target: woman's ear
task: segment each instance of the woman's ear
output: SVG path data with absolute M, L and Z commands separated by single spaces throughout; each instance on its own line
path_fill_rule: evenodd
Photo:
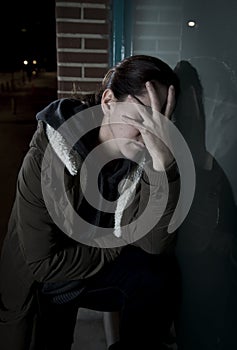
M 116 101 L 116 99 L 112 90 L 111 89 L 107 89 L 103 92 L 101 100 L 101 104 L 103 112 L 105 115 L 109 113 L 110 109 L 110 103 Z

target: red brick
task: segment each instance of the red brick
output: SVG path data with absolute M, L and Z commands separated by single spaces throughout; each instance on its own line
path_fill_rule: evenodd
M 109 43 L 107 39 L 85 39 L 85 49 L 108 49 L 109 47 Z
M 81 77 L 82 75 L 81 67 L 66 67 L 58 66 L 58 76 L 62 76 L 75 77 Z
M 68 52 L 70 53 L 62 52 L 58 52 L 58 62 L 65 62 L 84 63 L 108 63 L 109 59 L 108 54 L 88 53 L 74 53 Z
M 84 19 L 91 19 L 106 20 L 108 18 L 108 14 L 109 14 L 107 9 L 89 8 L 85 8 L 84 11 Z
M 103 78 L 106 73 L 108 69 L 107 68 L 91 67 L 86 67 L 85 70 L 85 77 L 92 78 Z
M 81 39 L 79 38 L 70 38 L 58 37 L 57 40 L 57 47 L 60 48 L 81 48 Z
M 81 8 L 77 7 L 56 7 L 56 17 L 59 18 L 67 18 L 80 19 L 81 17 Z
M 105 8 L 103 9 L 90 8 L 84 7 L 83 12 L 85 21 L 87 20 L 106 20 L 106 23 L 85 23 L 56 22 L 56 30 L 58 34 L 61 33 L 84 34 L 104 34 L 109 37 L 110 32 L 109 9 L 111 2 L 110 0 L 85 0 L 83 4 L 105 4 Z M 110 58 L 108 53 L 101 54 L 96 52 L 91 54 L 83 52 L 57 52 L 57 59 L 58 63 L 105 63 L 107 66 Z M 81 15 L 82 15 L 80 6 L 66 7 L 56 6 L 56 18 L 64 18 L 81 19 Z M 109 46 L 109 39 L 85 39 L 85 49 L 96 50 L 108 50 Z M 82 44 L 81 38 L 65 38 L 57 37 L 57 48 L 71 48 L 80 49 Z M 58 76 L 77 77 L 79 81 L 82 71 L 81 67 L 66 67 L 58 66 Z M 94 68 L 85 68 L 85 77 L 102 79 L 107 70 L 108 69 Z M 100 84 L 96 82 L 78 82 L 76 85 L 80 91 L 92 91 L 97 90 L 100 86 Z M 58 81 L 58 91 L 63 90 L 70 93 L 64 95 L 69 96 L 73 88 L 74 82 L 70 82 Z M 82 4 L 81 1 L 75 0 L 76 5 Z M 59 98 L 64 96 L 62 94 L 58 93 Z M 60 2 L 64 2 L 66 0 L 57 0 Z
M 109 27 L 107 23 L 103 24 L 91 23 L 74 23 L 58 22 L 56 28 L 57 26 L 57 33 L 71 33 L 90 34 L 106 34 L 108 33 L 108 29 Z

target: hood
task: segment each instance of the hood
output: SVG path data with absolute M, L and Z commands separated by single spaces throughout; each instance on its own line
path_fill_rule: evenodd
M 59 158 L 63 163 L 71 175 L 75 176 L 80 170 L 83 160 L 95 146 L 98 142 L 98 131 L 102 121 L 103 115 L 100 105 L 95 108 L 90 108 L 79 100 L 75 99 L 60 99 L 53 102 L 37 114 L 36 118 L 38 122 L 38 127 L 36 132 L 32 139 L 30 146 L 39 148 L 43 154 L 49 142 Z M 121 221 L 124 210 L 136 191 L 136 187 L 141 177 L 145 159 L 142 159 L 140 164 L 129 169 L 128 178 L 120 183 L 119 190 L 119 196 L 114 216 L 114 235 L 121 238 Z M 96 166 L 96 159 L 93 158 L 93 162 L 92 167 Z M 86 173 L 82 181 L 87 181 Z
M 87 104 L 84 103 L 77 99 L 71 99 L 65 98 L 54 101 L 38 113 L 37 113 L 36 118 L 38 122 L 38 127 L 30 145 L 39 148 L 43 153 L 46 148 L 49 141 L 55 152 L 64 164 L 71 175 L 76 175 L 81 163 L 81 158 L 85 158 L 94 146 L 97 140 L 98 132 L 98 128 L 93 126 L 100 124 L 102 120 L 102 112 L 100 106 L 96 106 L 96 111 L 88 108 Z M 86 131 L 90 129 L 90 133 Z

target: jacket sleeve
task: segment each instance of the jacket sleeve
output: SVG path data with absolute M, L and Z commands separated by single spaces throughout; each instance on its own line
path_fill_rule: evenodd
M 104 254 L 103 249 L 83 245 L 68 237 L 55 225 L 47 210 L 42 193 L 41 184 L 41 167 L 42 155 L 37 149 L 31 148 L 25 157 L 18 176 L 15 209 L 15 224 L 24 257 L 36 280 L 42 282 L 50 281 L 52 282 L 56 281 L 77 279 L 89 277 L 98 271 L 104 265 Z
M 168 233 L 168 227 L 175 210 L 178 200 L 180 188 L 180 180 L 178 168 L 175 160 L 165 172 L 159 171 L 155 171 L 148 166 L 141 179 L 140 188 L 137 192 L 132 204 L 126 209 L 123 222 L 130 222 L 130 225 L 127 225 L 128 235 L 132 238 L 133 244 L 152 254 L 159 254 L 163 253 L 168 254 L 172 253 L 176 242 L 176 232 L 172 233 Z

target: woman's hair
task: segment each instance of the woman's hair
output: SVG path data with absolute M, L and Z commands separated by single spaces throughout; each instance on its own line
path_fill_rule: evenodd
M 158 58 L 145 55 L 134 55 L 123 60 L 108 71 L 103 80 L 99 91 L 93 95 L 86 95 L 83 100 L 91 106 L 93 105 L 100 104 L 103 92 L 108 88 L 112 90 L 116 99 L 121 101 L 129 94 L 133 96 L 136 95 L 141 95 L 144 91 L 146 81 L 156 81 L 163 85 L 168 86 L 173 85 L 177 96 L 179 89 L 179 82 L 175 73 L 170 66 Z

